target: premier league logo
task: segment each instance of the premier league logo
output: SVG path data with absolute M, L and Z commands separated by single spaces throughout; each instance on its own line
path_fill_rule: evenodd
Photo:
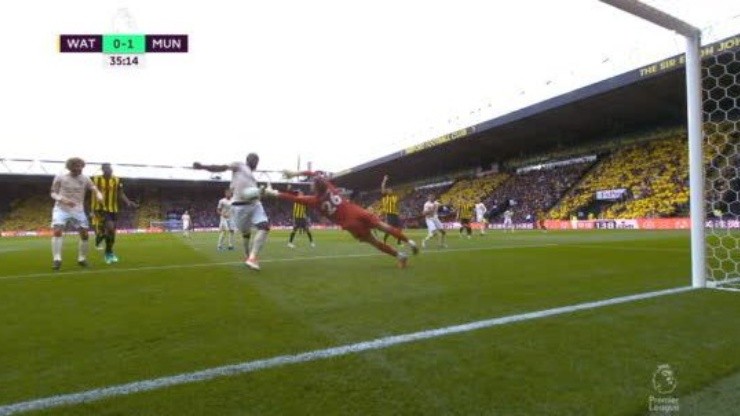
M 670 365 L 661 363 L 653 374 L 652 381 L 654 391 L 657 393 L 657 397 L 652 395 L 649 398 L 649 409 L 652 414 L 659 414 L 663 415 L 672 414 L 676 414 L 680 411 L 679 398 L 671 396 L 675 391 L 678 385 L 677 377 Z
M 653 384 L 654 388 L 657 393 L 666 395 L 674 392 L 678 383 L 674 371 L 668 364 L 663 364 L 658 366 L 653 375 Z

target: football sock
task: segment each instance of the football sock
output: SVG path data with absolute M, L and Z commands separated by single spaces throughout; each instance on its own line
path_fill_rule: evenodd
M 371 243 L 371 244 L 381 251 L 394 257 L 398 256 L 398 251 L 394 248 L 390 246 L 385 243 L 376 240 L 372 242 Z
M 407 242 L 408 238 L 398 229 L 394 227 L 392 227 L 386 232 L 389 234 L 394 237 L 398 240 L 402 242 Z
M 266 240 L 268 231 L 263 230 L 258 230 L 254 239 L 252 248 L 250 252 L 250 257 L 256 259 L 263 245 Z
M 80 240 L 78 246 L 78 261 L 85 261 L 88 253 L 89 247 L 89 242 L 86 238 L 85 240 L 81 239 Z
M 250 252 L 250 240 L 251 234 L 244 234 L 243 236 L 243 240 L 244 252 L 245 256 L 248 256 Z
M 63 237 L 57 237 L 53 236 L 51 240 L 52 248 L 53 260 L 57 261 L 61 261 L 62 259 L 62 249 Z
M 112 249 L 113 245 L 114 237 L 111 235 L 106 235 L 105 238 L 105 253 L 110 255 L 113 251 Z

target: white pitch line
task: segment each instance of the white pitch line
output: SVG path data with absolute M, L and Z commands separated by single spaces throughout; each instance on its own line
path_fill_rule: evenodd
M 601 244 L 594 244 L 590 245 L 584 244 L 563 244 L 562 247 L 582 248 L 595 249 L 611 250 L 632 251 L 646 251 L 669 252 L 673 252 L 690 253 L 690 247 L 686 247 L 685 249 L 675 248 L 663 248 L 659 247 L 655 248 L 647 247 L 637 247 L 615 246 L 611 246 L 606 243 Z
M 270 368 L 324 359 L 386 348 L 397 345 L 508 324 L 570 313 L 690 291 L 693 287 L 682 287 L 644 293 L 596 301 L 479 321 L 441 328 L 380 338 L 368 341 L 290 355 L 283 355 L 270 358 L 211 368 L 199 371 L 139 381 L 80 392 L 53 396 L 0 406 L 0 416 L 7 416 L 22 412 L 41 410 L 68 405 L 76 405 L 108 398 L 161 389 L 168 387 L 210 380 L 217 378 L 239 375 Z
M 193 264 L 177 264 L 154 266 L 146 266 L 130 268 L 121 268 L 111 267 L 96 269 L 88 269 L 72 271 L 49 272 L 19 275 L 12 275 L 0 276 L 0 280 L 27 278 L 67 276 L 80 277 L 90 274 L 107 273 L 116 273 L 187 268 L 194 268 L 215 266 L 236 265 L 243 264 L 243 261 L 231 261 L 229 262 L 199 263 Z M 352 258 L 382 256 L 387 256 L 387 254 L 379 253 L 367 253 L 365 254 L 352 254 L 317 256 L 308 256 L 291 258 L 269 259 L 260 260 L 260 263 L 306 261 L 331 259 Z M 422 253 L 443 253 L 465 251 L 496 250 L 523 248 L 540 248 L 558 245 L 551 243 L 552 244 L 496 246 L 488 247 L 450 249 L 428 250 L 423 251 Z

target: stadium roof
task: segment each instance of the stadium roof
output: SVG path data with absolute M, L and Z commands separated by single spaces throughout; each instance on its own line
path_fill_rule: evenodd
M 163 180 L 228 182 L 231 178 L 230 172 L 214 173 L 202 170 L 195 170 L 189 167 L 177 166 L 129 164 L 120 164 L 110 163 L 115 175 L 124 178 Z M 47 176 L 52 176 L 65 171 L 65 161 L 36 160 L 32 159 L 8 159 L 0 158 L 0 175 Z M 285 182 L 280 172 L 270 171 L 257 171 L 257 179 L 261 181 L 269 181 L 275 183 Z M 103 162 L 87 162 L 84 172 L 89 175 L 102 173 L 101 166 Z
M 394 183 L 404 183 L 445 173 L 486 166 L 509 159 L 556 150 L 585 141 L 611 137 L 662 126 L 686 126 L 686 101 L 684 59 L 683 55 L 677 55 L 547 100 L 482 123 L 456 131 L 338 173 L 335 178 L 337 184 L 363 190 L 377 188 L 383 175 L 390 174 Z M 702 56 L 706 58 L 724 53 L 740 53 L 740 34 L 702 47 Z

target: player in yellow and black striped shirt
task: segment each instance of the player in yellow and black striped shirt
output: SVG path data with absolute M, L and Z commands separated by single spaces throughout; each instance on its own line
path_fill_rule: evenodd
M 458 204 L 457 209 L 457 216 L 459 221 L 461 225 L 460 232 L 462 237 L 463 231 L 467 231 L 467 237 L 470 238 L 472 234 L 471 221 L 474 216 L 475 204 L 469 201 L 463 201 Z
M 293 242 L 297 231 L 305 232 L 308 237 L 311 247 L 315 247 L 312 235 L 309 229 L 307 214 L 307 209 L 306 205 L 296 202 L 293 204 L 293 210 L 292 214 L 294 226 L 289 238 L 288 248 L 296 248 Z M 304 194 L 298 189 L 297 194 L 300 196 Z
M 123 190 L 123 185 L 120 179 L 112 174 L 112 166 L 108 163 L 104 163 L 101 167 L 103 174 L 95 176 L 91 178 L 96 187 L 100 190 L 103 195 L 103 202 L 91 199 L 91 211 L 93 214 L 93 224 L 95 228 L 96 235 L 95 244 L 97 248 L 104 239 L 105 241 L 105 262 L 109 264 L 118 262 L 118 258 L 113 252 L 113 246 L 115 242 L 117 217 L 119 210 L 119 200 L 122 200 L 129 207 L 137 207 L 138 205 L 130 200 L 125 194 Z
M 393 192 L 392 188 L 386 187 L 389 176 L 385 174 L 381 186 L 381 214 L 386 223 L 400 230 L 402 229 L 402 226 L 399 214 L 399 199 L 397 194 Z M 385 244 L 390 234 L 386 233 L 383 240 Z M 397 244 L 402 244 L 402 242 L 398 239 Z

